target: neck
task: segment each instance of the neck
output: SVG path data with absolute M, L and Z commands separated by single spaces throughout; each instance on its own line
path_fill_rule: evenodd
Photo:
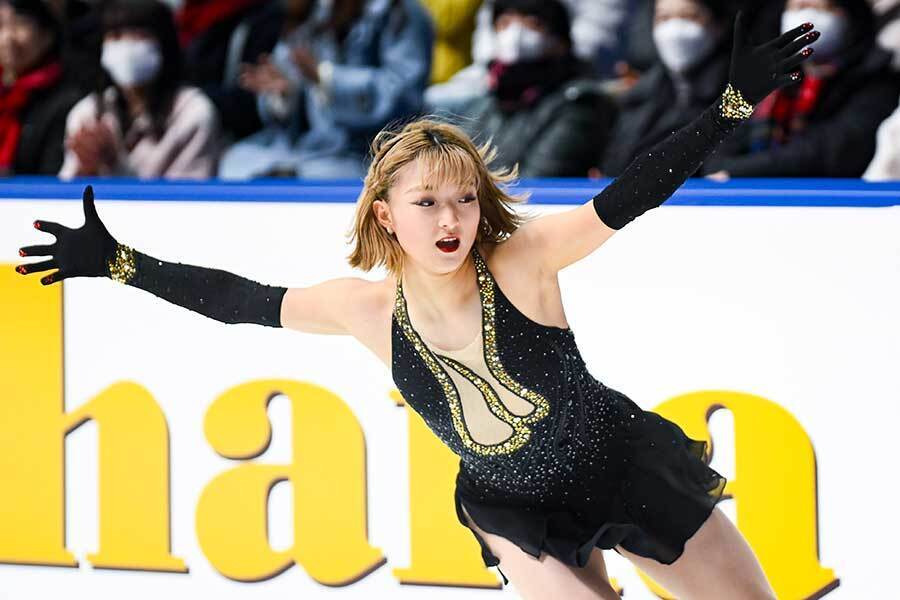
M 478 291 L 475 266 L 472 257 L 468 256 L 458 269 L 444 274 L 435 274 L 424 270 L 408 260 L 402 273 L 404 293 L 408 301 L 413 296 L 420 314 L 426 321 L 435 321 L 467 304 Z
M 135 86 L 133 87 L 122 87 L 121 89 L 129 109 L 129 112 L 132 117 L 136 117 L 145 112 L 147 101 L 147 90 L 146 86 Z

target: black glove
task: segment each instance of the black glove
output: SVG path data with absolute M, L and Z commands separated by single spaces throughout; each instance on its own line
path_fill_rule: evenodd
M 803 24 L 759 46 L 753 45 L 750 39 L 746 16 L 740 11 L 735 20 L 733 48 L 731 58 L 729 80 L 733 87 L 751 104 L 757 104 L 772 92 L 799 79 L 801 75 L 797 67 L 814 52 L 811 47 L 801 51 L 805 46 L 815 41 L 820 35 L 818 31 L 812 31 L 814 26 L 811 22 Z
M 37 263 L 17 266 L 16 271 L 24 274 L 59 268 L 40 280 L 44 286 L 71 277 L 109 277 L 115 280 L 150 292 L 170 302 L 225 323 L 253 323 L 280 328 L 280 305 L 287 288 L 267 286 L 222 270 L 161 261 L 118 243 L 110 234 L 96 212 L 92 187 L 86 186 L 83 196 L 85 224 L 77 229 L 71 229 L 50 221 L 35 221 L 36 228 L 56 236 L 57 240 L 55 244 L 24 247 L 19 250 L 20 256 L 40 256 L 51 255 L 52 259 Z
M 650 149 L 637 155 L 623 173 L 593 199 L 594 208 L 601 221 L 609 227 L 617 230 L 645 212 L 662 204 L 690 177 L 699 169 L 703 162 L 752 110 L 751 106 L 736 100 L 727 91 L 695 119 Z M 730 84 L 749 104 L 755 104 L 776 89 L 800 78 L 796 68 L 813 52 L 810 48 L 798 53 L 801 48 L 818 38 L 818 32 L 812 30 L 812 24 L 804 24 L 760 46 L 750 44 L 743 13 L 739 12 L 735 20 L 735 38 L 731 64 Z

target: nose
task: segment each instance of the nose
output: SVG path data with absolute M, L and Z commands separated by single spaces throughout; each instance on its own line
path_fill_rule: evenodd
M 455 230 L 459 224 L 459 220 L 458 215 L 454 206 L 448 205 L 441 209 L 439 213 L 439 226 L 449 231 Z

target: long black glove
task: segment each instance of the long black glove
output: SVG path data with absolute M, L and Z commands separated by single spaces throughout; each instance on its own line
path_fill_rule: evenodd
M 691 122 L 634 159 L 621 175 L 593 199 L 594 208 L 602 222 L 612 229 L 619 229 L 648 210 L 662 204 L 695 172 L 722 141 L 752 112 L 753 106 L 772 92 L 799 79 L 798 66 L 812 54 L 812 48 L 801 49 L 820 36 L 808 22 L 756 47 L 750 41 L 743 13 L 739 12 L 735 20 L 735 31 L 730 70 L 730 84 L 721 97 Z
M 22 275 L 54 269 L 59 269 L 42 278 L 40 283 L 47 285 L 72 277 L 109 277 L 115 280 L 150 292 L 170 302 L 225 323 L 253 323 L 266 326 L 281 327 L 280 314 L 281 302 L 287 288 L 263 285 L 225 271 L 177 263 L 168 263 L 136 251 L 116 241 L 99 218 L 95 206 L 92 186 L 87 186 L 83 193 L 84 225 L 77 229 L 71 229 L 54 222 L 38 220 L 34 222 L 35 228 L 53 235 L 58 239 L 55 244 L 24 247 L 19 250 L 20 256 L 52 256 L 51 260 L 19 266 L 15 269 Z

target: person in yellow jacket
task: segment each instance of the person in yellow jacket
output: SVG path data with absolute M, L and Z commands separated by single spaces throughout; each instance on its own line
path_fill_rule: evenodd
M 433 19 L 436 36 L 432 60 L 431 83 L 441 83 L 446 81 L 459 70 L 469 65 L 472 61 L 471 49 L 477 11 L 482 4 L 482 0 L 420 0 Z

